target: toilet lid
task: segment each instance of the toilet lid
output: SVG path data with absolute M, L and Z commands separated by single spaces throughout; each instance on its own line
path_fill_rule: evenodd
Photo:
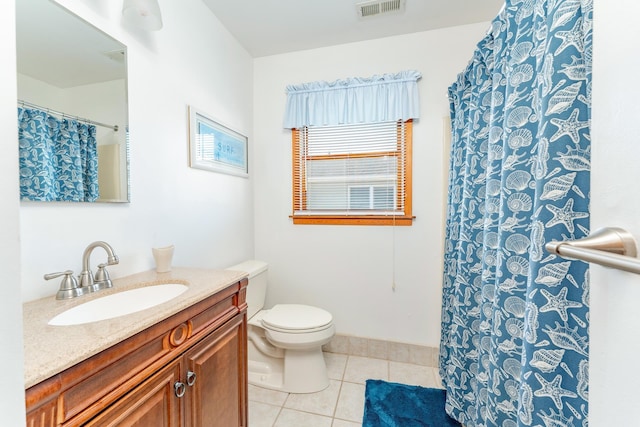
M 297 331 L 321 328 L 328 325 L 332 322 L 332 315 L 328 312 L 322 309 L 316 307 L 296 304 L 278 304 L 266 312 L 261 321 L 265 327 L 271 327 L 283 330 Z

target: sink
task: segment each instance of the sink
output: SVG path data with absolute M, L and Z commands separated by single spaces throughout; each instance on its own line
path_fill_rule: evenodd
M 61 326 L 76 325 L 105 320 L 141 311 L 153 307 L 177 297 L 188 289 L 187 285 L 176 283 L 168 283 L 137 288 L 112 294 L 89 301 L 69 309 L 57 315 L 48 322 L 49 325 Z

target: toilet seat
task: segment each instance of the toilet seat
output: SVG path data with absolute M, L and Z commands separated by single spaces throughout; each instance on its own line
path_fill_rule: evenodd
M 316 307 L 298 304 L 278 304 L 271 309 L 265 311 L 261 319 L 262 326 L 266 329 L 279 332 L 288 333 L 308 333 L 325 330 L 332 326 L 332 315 L 328 312 L 322 309 Z

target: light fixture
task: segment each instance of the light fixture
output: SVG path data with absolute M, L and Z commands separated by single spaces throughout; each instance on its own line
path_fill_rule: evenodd
M 157 0 L 124 0 L 122 13 L 125 20 L 131 24 L 143 29 L 153 31 L 162 29 L 162 19 L 160 9 Z

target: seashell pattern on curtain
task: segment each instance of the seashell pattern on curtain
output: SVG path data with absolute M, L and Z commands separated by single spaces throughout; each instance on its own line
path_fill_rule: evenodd
M 471 62 L 449 89 L 452 127 L 452 140 L 446 227 L 440 357 L 440 374 L 447 393 L 446 412 L 467 427 L 518 427 L 522 426 L 587 427 L 588 421 L 589 288 L 587 263 L 565 260 L 544 251 L 544 243 L 553 240 L 574 240 L 589 235 L 591 77 L 592 51 L 592 0 L 508 0 L 486 36 L 478 45 Z
M 45 201 L 62 201 L 93 202 L 99 197 L 97 147 L 95 126 L 67 118 L 60 119 L 42 110 L 18 107 L 19 164 L 20 180 L 20 200 Z

